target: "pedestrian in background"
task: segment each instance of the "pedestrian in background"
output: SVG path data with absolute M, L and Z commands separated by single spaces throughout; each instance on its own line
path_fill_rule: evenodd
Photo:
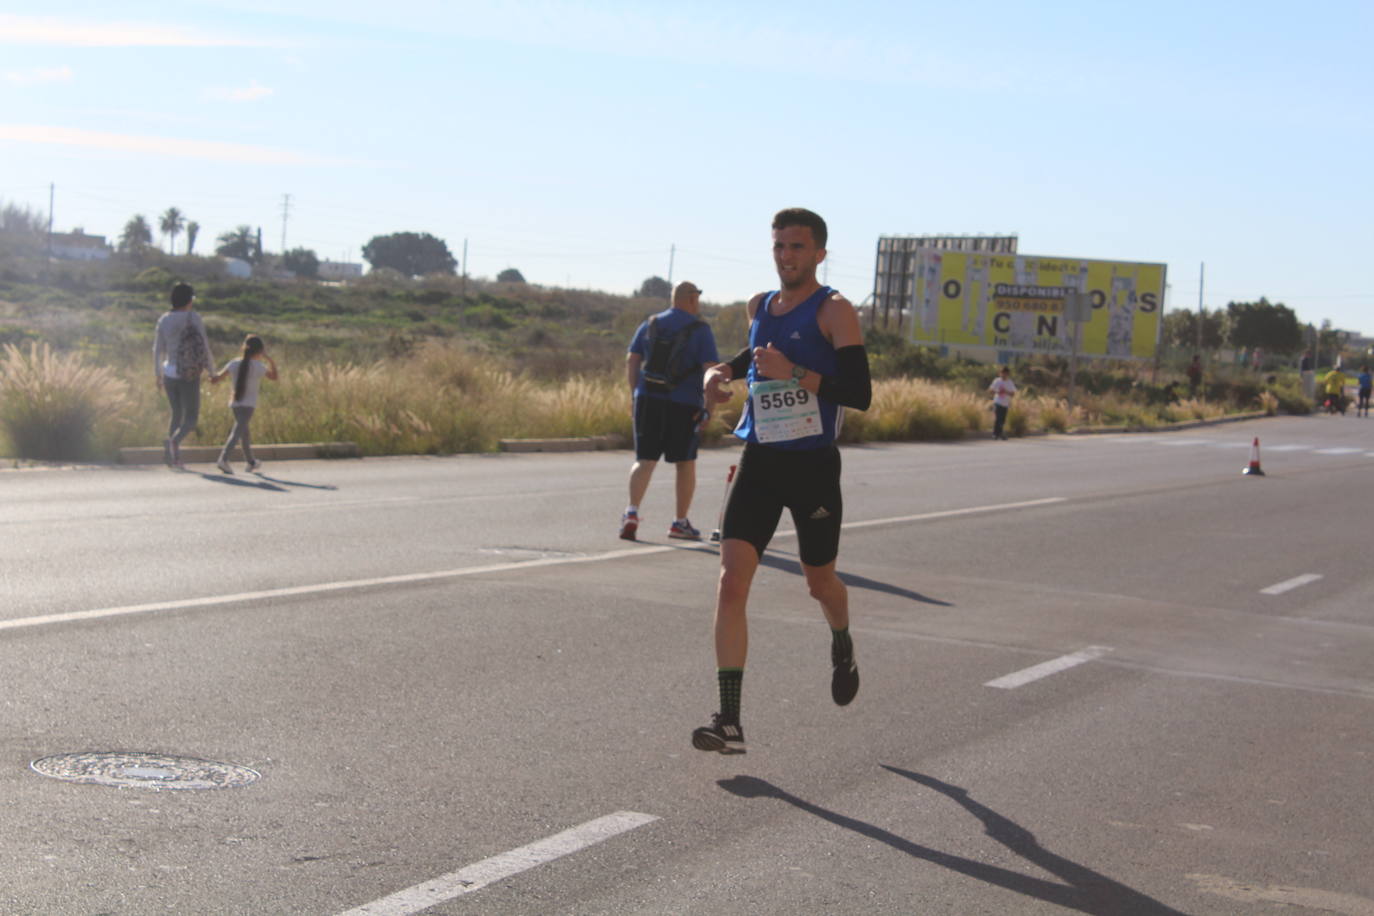
M 170 309 L 159 318 L 155 329 L 153 350 L 157 386 L 165 392 L 171 411 L 167 437 L 164 441 L 164 460 L 170 467 L 185 468 L 180 453 L 180 443 L 197 426 L 200 400 L 200 378 L 205 371 L 213 371 L 213 362 L 208 338 L 202 318 L 194 309 L 194 290 L 188 283 L 176 283 L 170 293 Z
M 1190 397 L 1194 399 L 1198 396 L 1203 376 L 1203 369 L 1201 363 L 1200 355 L 1194 354 L 1186 372 L 1189 385 Z
M 236 443 L 241 447 L 249 474 L 261 469 L 261 463 L 253 456 L 250 429 L 250 422 L 256 407 L 261 379 L 278 380 L 276 363 L 266 354 L 264 342 L 258 335 L 246 335 L 241 356 L 231 361 L 220 371 L 211 375 L 212 385 L 232 376 L 234 383 L 229 405 L 235 421 L 217 460 L 217 466 L 223 473 L 232 475 L 234 472 L 227 461 Z
M 691 282 L 681 282 L 673 290 L 671 307 L 651 316 L 638 327 L 628 349 L 626 360 L 627 381 L 632 395 L 632 412 L 636 459 L 629 478 L 629 502 L 621 520 L 620 539 L 636 540 L 640 522 L 639 509 L 659 458 L 675 466 L 675 517 L 667 533 L 669 538 L 699 540 L 702 535 L 687 519 L 696 486 L 695 468 L 700 432 L 708 418 L 703 395 L 703 372 L 719 360 L 711 327 L 699 318 L 701 290 Z
M 1310 402 L 1315 401 L 1316 386 L 1315 371 L 1312 351 L 1309 349 L 1304 352 L 1300 360 L 1299 371 L 1303 396 Z
M 993 432 L 994 439 L 1005 441 L 1007 438 L 1004 431 L 1006 418 L 1014 395 L 1017 390 L 1015 383 L 1011 380 L 1009 367 L 1004 366 L 988 388 L 993 397 L 993 405 L 995 417 Z
M 1337 366 L 1333 367 L 1323 379 L 1323 383 L 1326 396 L 1325 404 L 1329 413 L 1339 412 L 1344 414 L 1346 405 L 1344 397 L 1344 390 L 1349 379 L 1342 371 L 1338 362 Z
M 1371 376 L 1368 364 L 1362 365 L 1358 380 L 1358 391 L 1357 416 L 1369 417 L 1369 406 L 1371 395 L 1371 389 L 1374 384 L 1374 380 Z

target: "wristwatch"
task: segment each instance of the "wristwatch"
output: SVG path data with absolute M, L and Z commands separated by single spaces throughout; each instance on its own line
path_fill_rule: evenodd
M 809 370 L 801 365 L 794 364 L 791 374 L 793 379 L 800 380 L 805 377 Z

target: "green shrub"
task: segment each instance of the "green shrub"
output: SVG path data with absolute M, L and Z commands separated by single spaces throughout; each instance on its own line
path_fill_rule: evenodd
M 176 278 L 169 272 L 161 266 L 153 266 L 143 270 L 134 278 L 132 286 L 136 289 L 152 292 L 159 292 L 165 295 L 170 293 L 171 287 L 176 283 Z

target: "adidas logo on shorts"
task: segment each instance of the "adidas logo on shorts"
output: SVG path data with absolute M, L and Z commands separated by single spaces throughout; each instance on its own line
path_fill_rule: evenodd
M 830 517 L 828 510 L 823 507 L 819 507 L 808 517 L 812 520 L 821 520 Z

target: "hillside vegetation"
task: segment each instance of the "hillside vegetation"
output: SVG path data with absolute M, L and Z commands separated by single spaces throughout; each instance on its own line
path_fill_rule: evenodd
M 623 370 L 625 346 L 640 320 L 665 305 L 661 300 L 444 276 L 409 279 L 387 270 L 347 285 L 277 280 L 235 280 L 221 276 L 218 259 L 158 254 L 93 263 L 60 262 L 0 249 L 0 454 L 21 458 L 112 459 L 119 447 L 160 443 L 167 410 L 153 383 L 152 333 L 174 281 L 192 282 L 219 364 L 235 356 L 246 333 L 260 334 L 282 370 L 282 383 L 268 387 L 253 427 L 257 442 L 355 440 L 367 455 L 493 450 L 501 437 L 630 434 L 629 408 Z M 1216 373 L 1199 400 L 1179 399 L 1181 375 L 1132 364 L 1100 365 L 1081 373 L 1075 408 L 1064 403 L 1067 369 L 1063 360 L 1039 359 L 1016 367 L 1021 392 L 1008 420 L 1011 435 L 1104 423 L 1146 427 L 1237 410 L 1304 408 L 1288 379 L 1269 385 L 1246 373 Z M 984 392 L 995 367 L 942 357 L 875 330 L 868 340 L 876 384 L 874 406 L 867 414 L 851 413 L 845 436 L 859 440 L 949 439 L 988 428 L 991 420 Z M 744 345 L 746 333 L 743 303 L 703 307 L 724 356 Z M 232 422 L 222 402 L 227 392 L 207 385 L 196 442 L 218 443 Z M 708 432 L 708 441 L 723 437 L 743 405 L 739 392 Z

